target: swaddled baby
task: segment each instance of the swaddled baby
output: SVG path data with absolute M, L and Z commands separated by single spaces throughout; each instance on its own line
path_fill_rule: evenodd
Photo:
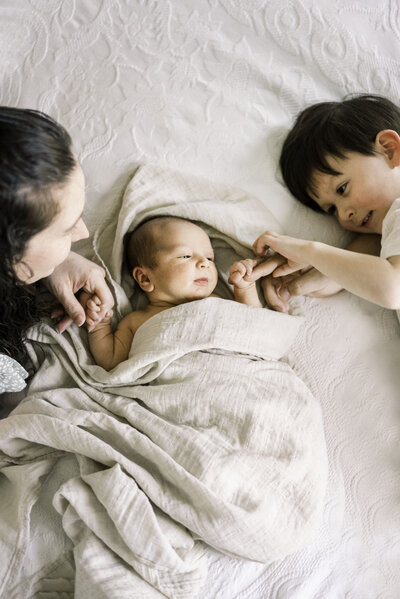
M 122 319 L 113 333 L 111 326 L 112 312 L 108 312 L 104 320 L 95 327 L 90 328 L 92 317 L 94 321 L 100 308 L 100 300 L 93 296 L 87 303 L 87 321 L 89 325 L 89 342 L 91 351 L 97 364 L 109 371 L 128 357 L 133 338 L 138 328 L 151 317 L 162 311 L 180 304 L 213 296 L 217 297 L 213 292 L 217 284 L 218 274 L 214 261 L 214 252 L 209 237 L 202 228 L 187 220 L 175 217 L 163 216 L 150 219 L 141 224 L 130 236 L 127 246 L 127 254 L 128 266 L 136 282 L 146 294 L 149 303 L 145 308 L 131 312 Z M 246 279 L 256 261 L 252 259 L 237 262 L 231 266 L 229 280 L 234 286 L 234 294 L 235 300 L 248 305 L 261 307 L 254 280 L 249 283 Z

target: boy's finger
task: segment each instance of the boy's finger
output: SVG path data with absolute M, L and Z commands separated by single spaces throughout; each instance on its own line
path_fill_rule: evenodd
M 283 264 L 275 269 L 273 273 L 273 277 L 280 277 L 288 275 L 296 272 L 304 268 L 304 265 L 300 264 L 290 264 L 286 262 L 287 263 Z
M 288 290 L 284 291 L 280 282 L 269 277 L 262 280 L 262 286 L 264 294 L 265 299 L 268 306 L 279 312 L 287 313 L 289 310 L 289 305 L 288 300 L 290 296 Z
M 276 268 L 280 266 L 283 262 L 286 262 L 286 258 L 277 254 L 259 263 L 253 270 L 251 274 L 251 280 L 256 280 L 261 277 L 269 275 L 276 270 Z
M 271 231 L 267 231 L 255 240 L 253 246 L 257 254 L 261 255 L 265 255 L 271 247 L 270 243 L 279 237 L 279 235 Z
M 316 269 L 312 269 L 307 272 L 297 277 L 288 283 L 287 286 L 291 295 L 296 296 L 303 295 L 313 297 L 327 297 L 337 293 L 341 290 L 341 286 L 334 282 L 328 279 L 318 271 Z

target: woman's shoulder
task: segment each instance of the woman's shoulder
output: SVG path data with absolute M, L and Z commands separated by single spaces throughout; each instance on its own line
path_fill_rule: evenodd
M 28 375 L 27 371 L 15 360 L 8 355 L 0 353 L 0 393 L 9 392 L 14 392 L 22 390 L 26 385 L 25 380 Z

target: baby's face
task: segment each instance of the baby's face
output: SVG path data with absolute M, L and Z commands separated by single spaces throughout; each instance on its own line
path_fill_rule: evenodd
M 177 304 L 192 300 L 200 299 L 210 296 L 216 287 L 218 275 L 214 260 L 214 253 L 209 237 L 201 228 L 189 222 L 173 221 L 164 225 L 156 237 L 157 241 L 157 251 L 156 256 L 157 266 L 151 269 L 151 276 L 154 287 L 154 296 L 159 300 Z
M 337 171 L 339 175 L 332 175 L 320 172 L 316 173 L 313 179 L 316 194 L 311 194 L 316 203 L 326 212 L 335 216 L 339 222 L 345 229 L 359 233 L 382 233 L 382 222 L 394 200 L 400 196 L 400 181 L 398 168 L 391 168 L 387 158 L 383 153 L 367 156 L 351 151 L 344 159 L 333 157 L 329 159 L 330 166 Z

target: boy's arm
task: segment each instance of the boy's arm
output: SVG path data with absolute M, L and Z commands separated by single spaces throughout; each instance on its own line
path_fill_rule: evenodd
M 381 235 L 375 234 L 359 234 L 345 249 L 356 252 L 370 255 L 379 256 L 381 249 Z
M 260 259 L 245 259 L 247 260 L 242 260 L 235 263 L 230 267 L 228 282 L 234 286 L 234 296 L 236 301 L 252 306 L 262 307 L 256 287 L 255 281 L 250 281 L 246 280 L 248 276 L 250 276 L 254 268 L 260 261 Z
M 287 268 L 287 261 L 284 259 L 277 265 L 275 277 L 270 275 L 263 278 L 262 285 L 264 296 L 268 306 L 273 308 L 281 312 L 289 312 L 289 299 L 294 296 L 306 296 L 322 298 L 334 295 L 341 291 L 343 287 L 320 272 L 314 267 L 310 266 L 306 269 L 293 273 L 292 269 Z M 358 236 L 345 248 L 351 251 L 379 256 L 381 247 L 381 236 L 376 234 L 363 234 Z M 267 272 L 271 272 L 266 262 Z M 263 263 L 255 270 L 263 268 Z
M 390 309 L 400 309 L 400 257 L 396 256 L 386 259 L 330 246 L 323 243 L 296 239 L 271 232 L 266 232 L 256 240 L 255 245 L 256 251 L 262 255 L 268 247 L 285 256 L 288 261 L 288 267 L 293 271 L 307 265 L 311 265 L 330 279 L 334 280 L 345 289 L 363 298 Z M 277 268 L 276 276 L 281 274 Z
M 128 358 L 131 345 L 134 335 L 134 331 L 132 327 L 131 314 L 128 314 L 119 324 L 113 334 L 110 321 L 104 320 L 89 332 L 89 344 L 91 352 L 97 364 L 108 371 L 120 363 Z

